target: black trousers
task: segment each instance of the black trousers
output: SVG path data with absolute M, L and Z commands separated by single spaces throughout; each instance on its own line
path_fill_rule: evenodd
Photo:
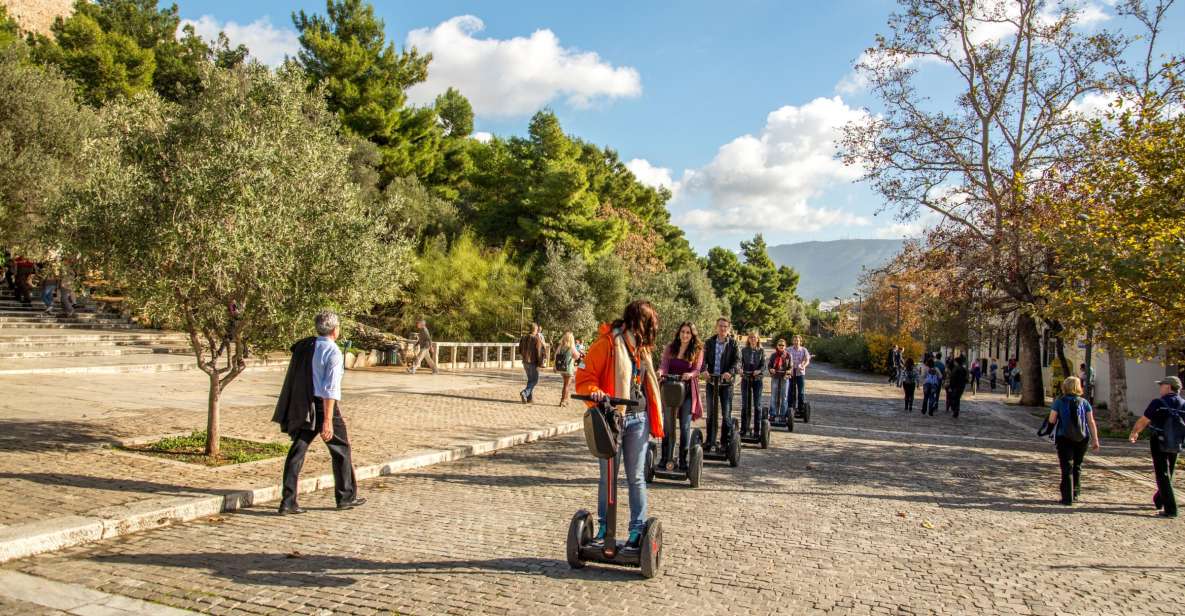
M 1178 511 L 1172 484 L 1172 480 L 1177 460 L 1178 454 L 1161 451 L 1155 435 L 1151 440 L 1151 450 L 1157 487 L 1157 492 L 1154 499 L 1159 507 L 1163 508 L 1166 515 L 1177 515 Z
M 749 433 L 760 434 L 760 428 L 763 417 L 760 409 L 763 384 L 763 379 L 759 378 L 742 379 L 742 412 L 741 427 L 742 433 Z
M 964 392 L 961 388 L 957 389 L 953 388 L 948 391 L 947 402 L 948 407 L 952 410 L 953 417 L 959 417 L 961 399 Z
M 721 383 L 718 387 L 708 383 L 706 389 L 708 399 L 707 428 L 707 445 L 713 446 L 717 445 L 717 435 L 723 433 L 723 424 L 725 416 L 731 420 L 732 392 L 731 384 Z
M 1080 482 L 1081 466 L 1089 444 L 1089 439 L 1085 439 L 1079 443 L 1063 437 L 1057 437 L 1055 443 L 1059 462 L 1061 477 L 1060 484 L 1061 504 L 1071 505 L 1080 492 Z
M 912 411 L 915 394 L 916 383 L 907 382 L 902 384 L 905 398 L 905 411 Z
M 335 404 L 332 420 L 334 431 L 334 437 L 326 443 L 331 456 L 335 488 L 335 499 L 338 504 L 352 500 L 357 497 L 357 489 L 346 426 L 340 412 L 340 404 Z M 299 478 L 307 450 L 312 441 L 320 438 L 318 430 L 302 430 L 295 434 L 286 459 L 283 477 L 282 507 L 290 508 L 296 506 Z M 323 425 L 323 401 L 315 398 L 316 412 L 314 424 L 319 427 Z

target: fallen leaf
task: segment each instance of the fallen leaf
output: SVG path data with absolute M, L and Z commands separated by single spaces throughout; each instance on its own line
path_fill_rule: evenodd
M 923 528 L 929 529 L 933 529 L 934 527 L 933 523 L 931 523 L 928 519 L 924 519 L 921 524 Z
M 302 558 L 305 556 L 298 551 L 293 551 L 286 554 L 286 558 L 291 559 L 297 559 Z
M 213 516 L 209 518 L 206 520 L 210 523 L 220 523 L 225 521 L 225 518 L 221 516 Z
M 899 517 L 903 518 L 907 517 L 907 516 L 906 512 L 900 511 L 899 511 L 895 514 Z

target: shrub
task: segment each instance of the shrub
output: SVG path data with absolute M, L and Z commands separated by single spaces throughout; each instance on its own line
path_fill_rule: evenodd
M 871 366 L 868 345 L 863 336 L 859 334 L 849 334 L 825 338 L 813 337 L 806 340 L 806 345 L 811 352 L 814 358 L 820 361 L 827 362 L 846 368 L 860 370 L 868 370 Z

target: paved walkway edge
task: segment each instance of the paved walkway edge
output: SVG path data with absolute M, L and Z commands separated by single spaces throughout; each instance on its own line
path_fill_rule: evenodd
M 53 581 L 13 571 L 0 571 L 0 594 L 23 602 L 82 616 L 96 615 L 117 616 L 188 616 L 198 614 L 191 611 L 174 608 L 137 599 L 110 594 L 80 586 Z
M 0 563 L 45 552 L 57 550 L 235 510 L 250 506 L 280 500 L 281 486 L 277 484 L 249 489 L 225 491 L 213 494 L 196 491 L 194 496 L 161 498 L 115 507 L 101 509 L 88 516 L 68 516 L 0 528 Z M 449 448 L 413 452 L 382 463 L 355 467 L 355 475 L 359 481 L 458 460 L 581 430 L 584 424 L 580 419 L 542 428 Z M 301 494 L 334 487 L 332 472 L 307 478 L 300 482 L 299 490 Z

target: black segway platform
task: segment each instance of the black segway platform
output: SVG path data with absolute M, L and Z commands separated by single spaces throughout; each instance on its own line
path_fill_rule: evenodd
M 730 412 L 729 416 L 724 417 L 722 423 L 719 447 L 710 451 L 704 450 L 704 460 L 721 461 L 727 461 L 731 467 L 738 467 L 741 449 L 740 437 Z M 713 395 L 709 401 L 707 419 L 713 423 L 719 410 Z M 714 386 L 720 384 L 722 380 L 721 376 L 712 375 L 708 377 L 708 382 Z
M 693 428 L 688 446 L 686 465 L 681 468 L 676 459 L 682 456 L 672 448 L 667 453 L 667 464 L 660 464 L 660 442 L 651 441 L 647 452 L 645 477 L 648 484 L 657 479 L 676 481 L 688 481 L 691 488 L 698 488 L 701 480 L 704 456 L 702 431 Z M 679 378 L 668 375 L 663 379 L 662 392 L 664 415 L 664 425 L 668 438 L 672 439 L 672 446 L 677 436 L 677 413 L 683 403 L 686 390 L 684 384 Z
M 654 517 L 648 518 L 645 523 L 640 544 L 636 550 L 628 548 L 625 541 L 616 540 L 616 518 L 618 501 L 617 488 L 617 458 L 606 459 L 609 467 L 606 479 L 607 483 L 608 505 L 606 519 L 606 534 L 603 541 L 595 541 L 596 523 L 590 511 L 583 509 L 578 510 L 571 520 L 566 543 L 566 555 L 568 564 L 573 568 L 583 568 L 587 562 L 591 562 L 639 568 L 644 578 L 653 578 L 661 571 L 663 538 L 661 521 Z M 635 406 L 638 402 L 614 398 L 606 398 L 600 404 Z M 589 401 L 590 397 L 575 395 L 573 399 Z
M 805 423 L 809 423 L 811 416 L 811 406 L 809 402 L 804 402 L 801 408 L 795 409 L 792 414 L 794 418 L 800 419 Z

